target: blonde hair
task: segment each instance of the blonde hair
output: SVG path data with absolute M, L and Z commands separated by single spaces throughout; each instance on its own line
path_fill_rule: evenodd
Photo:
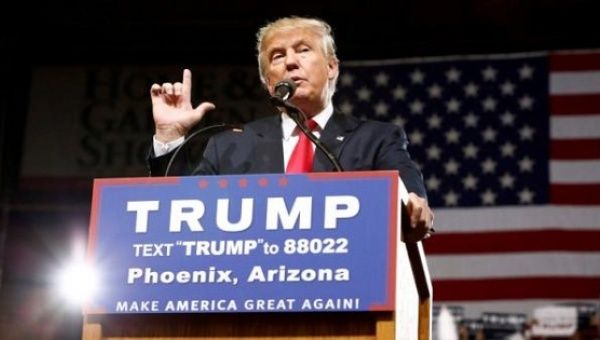
M 299 28 L 304 28 L 309 29 L 318 34 L 322 39 L 322 47 L 326 57 L 332 59 L 337 63 L 339 62 L 336 53 L 336 48 L 331 26 L 321 19 L 293 16 L 278 19 L 265 25 L 259 29 L 256 35 L 257 40 L 256 45 L 259 73 L 261 81 L 266 87 L 267 83 L 264 70 L 265 66 L 264 61 L 266 57 L 263 53 L 263 43 L 267 37 L 276 32 L 288 29 Z M 335 91 L 337 80 L 337 74 L 335 78 L 329 81 L 330 98 Z

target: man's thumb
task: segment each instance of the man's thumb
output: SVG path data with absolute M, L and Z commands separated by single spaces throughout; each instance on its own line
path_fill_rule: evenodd
M 216 108 L 216 107 L 213 103 L 209 102 L 203 102 L 197 106 L 194 110 L 195 112 L 200 118 L 204 116 L 205 113 Z

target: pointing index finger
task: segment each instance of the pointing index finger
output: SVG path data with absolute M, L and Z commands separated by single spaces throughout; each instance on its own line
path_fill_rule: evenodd
M 182 96 L 189 101 L 191 101 L 191 96 L 192 78 L 192 74 L 190 70 L 188 69 L 184 69 L 183 73 L 182 88 Z

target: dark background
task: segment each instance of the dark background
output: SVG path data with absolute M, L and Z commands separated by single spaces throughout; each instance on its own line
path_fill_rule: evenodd
M 14 211 L 31 225 L 33 218 L 45 218 L 43 213 L 19 210 L 23 200 L 19 195 L 19 168 L 28 101 L 31 70 L 37 66 L 60 65 L 206 65 L 255 65 L 254 39 L 256 30 L 267 22 L 281 16 L 294 14 L 320 17 L 329 22 L 334 30 L 340 60 L 385 59 L 430 56 L 540 51 L 562 49 L 600 48 L 600 31 L 596 1 L 575 0 L 571 1 L 546 0 L 530 1 L 506 0 L 446 0 L 380 2 L 374 1 L 156 1 L 90 0 L 74 2 L 56 1 L 44 3 L 22 2 L 4 3 L 0 12 L 0 156 L 1 167 L 0 188 L 2 210 L 0 223 L 0 338 L 70 339 L 80 337 L 81 317 L 76 313 L 58 314 L 51 310 L 43 311 L 37 310 L 42 299 L 29 301 L 30 310 L 22 311 L 24 292 L 44 285 L 22 253 L 10 251 L 12 240 L 42 239 L 47 243 L 65 244 L 65 235 L 50 230 L 32 235 L 30 229 L 19 229 L 19 223 L 8 219 Z
M 104 63 L 219 63 L 252 64 L 254 60 L 254 33 L 268 20 L 291 14 L 321 17 L 333 25 L 341 60 L 391 58 L 436 55 L 485 53 L 595 47 L 600 41 L 595 1 L 574 0 L 570 1 L 546 0 L 519 1 L 515 0 L 468 0 L 446 1 L 437 0 L 383 1 L 165 1 L 151 0 L 147 1 L 92 0 L 73 2 L 55 1 L 37 4 L 26 2 L 13 3 L 15 9 L 2 8 L 2 55 L 14 65 Z

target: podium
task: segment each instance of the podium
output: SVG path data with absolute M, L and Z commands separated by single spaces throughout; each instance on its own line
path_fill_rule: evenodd
M 408 217 L 403 211 L 408 194 L 396 171 L 370 171 L 366 172 L 179 177 L 98 179 L 94 181 L 88 250 L 88 262 L 101 271 L 100 292 L 84 308 L 83 339 L 419 339 L 431 339 L 432 288 L 421 243 L 411 241 Z

